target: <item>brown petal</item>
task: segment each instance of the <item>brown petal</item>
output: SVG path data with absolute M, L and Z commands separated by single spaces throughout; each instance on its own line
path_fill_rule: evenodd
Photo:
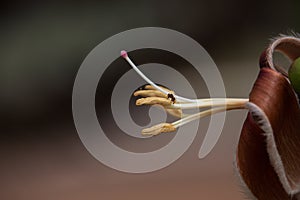
M 262 68 L 258 77 L 250 94 L 250 102 L 258 106 L 256 110 L 251 108 L 243 127 L 238 146 L 237 155 L 237 166 L 241 176 L 253 195 L 260 200 L 269 200 L 271 199 L 290 200 L 292 195 L 300 192 L 300 111 L 298 101 L 292 88 L 286 78 L 279 73 L 269 68 Z

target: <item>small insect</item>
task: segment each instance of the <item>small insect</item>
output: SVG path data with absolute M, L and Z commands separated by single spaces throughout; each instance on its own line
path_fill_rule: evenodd
M 174 104 L 176 101 L 176 99 L 172 93 L 168 93 L 167 98 L 173 102 Z

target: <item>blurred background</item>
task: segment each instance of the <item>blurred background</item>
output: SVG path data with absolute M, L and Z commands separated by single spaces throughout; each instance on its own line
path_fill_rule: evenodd
M 232 111 L 228 113 L 222 136 L 213 151 L 204 160 L 199 160 L 197 155 L 206 130 L 199 130 L 199 134 L 189 150 L 178 160 L 170 166 L 155 172 L 144 174 L 128 174 L 116 171 L 105 166 L 92 157 L 80 141 L 73 122 L 72 111 L 72 89 L 76 74 L 83 60 L 94 47 L 109 37 L 127 29 L 149 26 L 165 27 L 179 31 L 198 41 L 209 53 L 217 65 L 223 77 L 228 97 L 247 97 L 258 73 L 258 58 L 270 39 L 281 33 L 287 34 L 291 31 L 300 31 L 300 1 L 243 1 L 235 0 L 219 1 L 215 0 L 185 1 L 147 1 L 143 0 L 123 1 L 112 0 L 108 1 L 8 1 L 1 4 L 0 33 L 0 109 L 1 123 L 0 156 L 1 160 L 0 171 L 0 199 L 15 200 L 56 199 L 60 200 L 103 199 L 175 199 L 244 199 L 245 197 L 239 186 L 239 182 L 233 168 L 235 149 L 243 122 L 247 111 Z M 132 144 L 133 140 L 121 138 L 120 145 Z M 151 142 L 147 145 L 157 145 L 158 138 Z M 155 59 L 155 52 L 145 54 Z M 210 120 L 203 120 L 204 127 Z M 143 55 L 135 54 L 143 61 Z

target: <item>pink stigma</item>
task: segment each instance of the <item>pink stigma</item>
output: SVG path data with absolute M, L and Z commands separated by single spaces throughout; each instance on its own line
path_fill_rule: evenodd
M 126 51 L 124 50 L 122 50 L 121 53 L 120 53 L 123 58 L 126 58 L 128 56 Z

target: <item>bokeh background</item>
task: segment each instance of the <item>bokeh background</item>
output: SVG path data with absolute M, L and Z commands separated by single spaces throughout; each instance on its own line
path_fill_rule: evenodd
M 229 111 L 221 138 L 212 152 L 204 160 L 199 160 L 197 155 L 205 133 L 202 129 L 189 150 L 178 160 L 169 167 L 152 173 L 142 174 L 128 174 L 116 171 L 103 165 L 91 156 L 80 141 L 73 122 L 72 113 L 72 88 L 77 71 L 87 54 L 97 45 L 108 37 L 128 29 L 147 26 L 155 26 L 173 29 L 188 35 L 200 43 L 209 53 L 217 65 L 224 79 L 227 95 L 231 97 L 247 97 L 258 72 L 258 57 L 269 42 L 269 38 L 292 31 L 300 31 L 300 1 L 243 1 L 235 0 L 219 1 L 215 0 L 185 1 L 147 1 L 143 0 L 123 1 L 109 1 L 8 1 L 1 4 L 0 33 L 0 108 L 1 123 L 0 156 L 1 160 L 0 171 L 0 199 L 11 200 L 32 200 L 43 199 L 47 200 L 118 199 L 170 199 L 174 200 L 185 199 L 245 199 L 233 168 L 235 149 L 243 122 L 246 115 L 245 111 Z M 124 138 L 120 141 L 113 139 L 124 145 L 134 142 Z M 209 120 L 203 119 L 202 124 L 207 124 Z M 147 55 L 156 55 L 148 52 Z

